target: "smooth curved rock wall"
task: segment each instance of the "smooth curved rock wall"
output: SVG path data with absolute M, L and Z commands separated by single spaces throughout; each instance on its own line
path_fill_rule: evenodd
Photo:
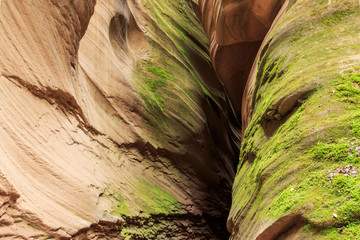
M 355 239 L 359 232 L 359 180 L 357 170 L 360 166 L 358 149 L 359 143 L 359 68 L 359 4 L 355 1 L 286 1 L 283 6 L 272 28 L 262 44 L 249 78 L 244 95 L 242 111 L 244 134 L 240 155 L 240 163 L 234 184 L 232 205 L 227 225 L 233 239 Z
M 236 113 L 240 116 L 241 112 L 241 105 L 243 93 L 251 68 L 263 39 L 270 28 L 272 23 L 284 1 L 282 0 L 273 0 L 269 1 L 257 0 L 199 0 L 199 4 L 201 15 L 201 22 L 210 41 L 210 55 L 212 63 L 219 77 L 223 83 L 228 93 Z
M 1 4 L 0 25 L 1 117 L 0 169 L 1 220 L 0 235 L 14 238 L 101 239 L 143 238 L 156 239 L 175 237 L 181 239 L 221 239 L 226 236 L 225 223 L 230 203 L 230 192 L 235 170 L 238 142 L 236 134 L 239 130 L 228 101 L 209 61 L 207 39 L 187 1 L 115 1 L 99 0 L 95 1 L 3 0 Z M 207 84 L 202 80 L 209 76 Z M 224 125 L 215 125 L 220 120 Z

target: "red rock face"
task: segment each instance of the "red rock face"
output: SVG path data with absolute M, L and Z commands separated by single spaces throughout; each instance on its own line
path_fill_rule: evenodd
M 217 73 L 224 84 L 237 114 L 240 115 L 243 91 L 254 60 L 262 41 L 270 27 L 284 1 L 285 0 L 199 0 L 201 16 L 201 21 L 210 40 L 210 56 L 214 67 Z

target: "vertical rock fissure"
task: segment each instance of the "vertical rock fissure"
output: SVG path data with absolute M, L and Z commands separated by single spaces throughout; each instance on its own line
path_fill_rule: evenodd
M 194 9 L 208 37 L 210 44 L 209 55 L 217 76 L 224 86 L 223 92 L 228 98 L 227 106 L 225 111 L 228 113 L 228 121 L 225 125 L 231 126 L 241 115 L 245 87 L 252 68 L 257 58 L 256 57 L 264 39 L 272 25 L 285 0 L 273 0 L 265 4 L 261 1 L 220 1 L 216 2 L 207 0 L 199 0 L 199 9 Z M 238 154 L 233 157 L 236 170 L 239 157 L 239 148 L 232 152 Z M 211 116 L 219 112 L 217 109 L 207 110 L 207 116 Z M 210 126 L 210 132 L 217 127 L 211 125 L 213 121 L 208 117 L 208 123 Z M 222 138 L 216 135 L 216 130 L 212 137 L 215 143 Z M 241 142 L 241 137 L 237 137 L 238 141 L 234 140 L 235 146 L 240 146 Z M 229 148 L 218 149 L 219 154 L 224 150 L 229 151 Z M 231 232 L 231 222 L 228 222 L 228 231 Z M 241 124 L 238 124 L 239 132 L 243 131 Z M 218 126 L 221 121 L 215 121 L 214 124 Z M 210 101 L 209 106 L 215 106 Z M 256 159 L 254 155 L 251 159 Z M 230 136 L 235 134 L 233 132 Z
M 265 37 L 285 0 L 275 0 L 265 3 L 261 0 L 253 1 L 244 0 L 222 1 L 215 2 L 207 0 L 199 0 L 200 14 L 200 21 L 210 41 L 210 56 L 212 64 L 217 74 L 224 85 L 236 113 L 240 117 L 244 89 L 256 56 Z

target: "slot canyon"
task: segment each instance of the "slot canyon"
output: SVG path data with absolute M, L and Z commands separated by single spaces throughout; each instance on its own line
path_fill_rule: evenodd
M 360 2 L 356 0 L 0 0 L 0 239 L 62 239 L 113 239 L 136 240 L 158 239 L 249 240 L 334 239 L 358 239 L 360 235 L 360 181 L 357 170 L 360 165 Z

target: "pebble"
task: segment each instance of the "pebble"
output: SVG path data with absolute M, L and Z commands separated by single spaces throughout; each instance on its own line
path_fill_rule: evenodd
M 348 165 L 342 168 L 338 168 L 333 171 L 328 171 L 329 175 L 329 176 L 328 180 L 332 180 L 333 177 L 337 175 L 342 174 L 346 177 L 352 176 L 354 177 L 358 177 L 358 173 L 355 166 L 353 165 Z

